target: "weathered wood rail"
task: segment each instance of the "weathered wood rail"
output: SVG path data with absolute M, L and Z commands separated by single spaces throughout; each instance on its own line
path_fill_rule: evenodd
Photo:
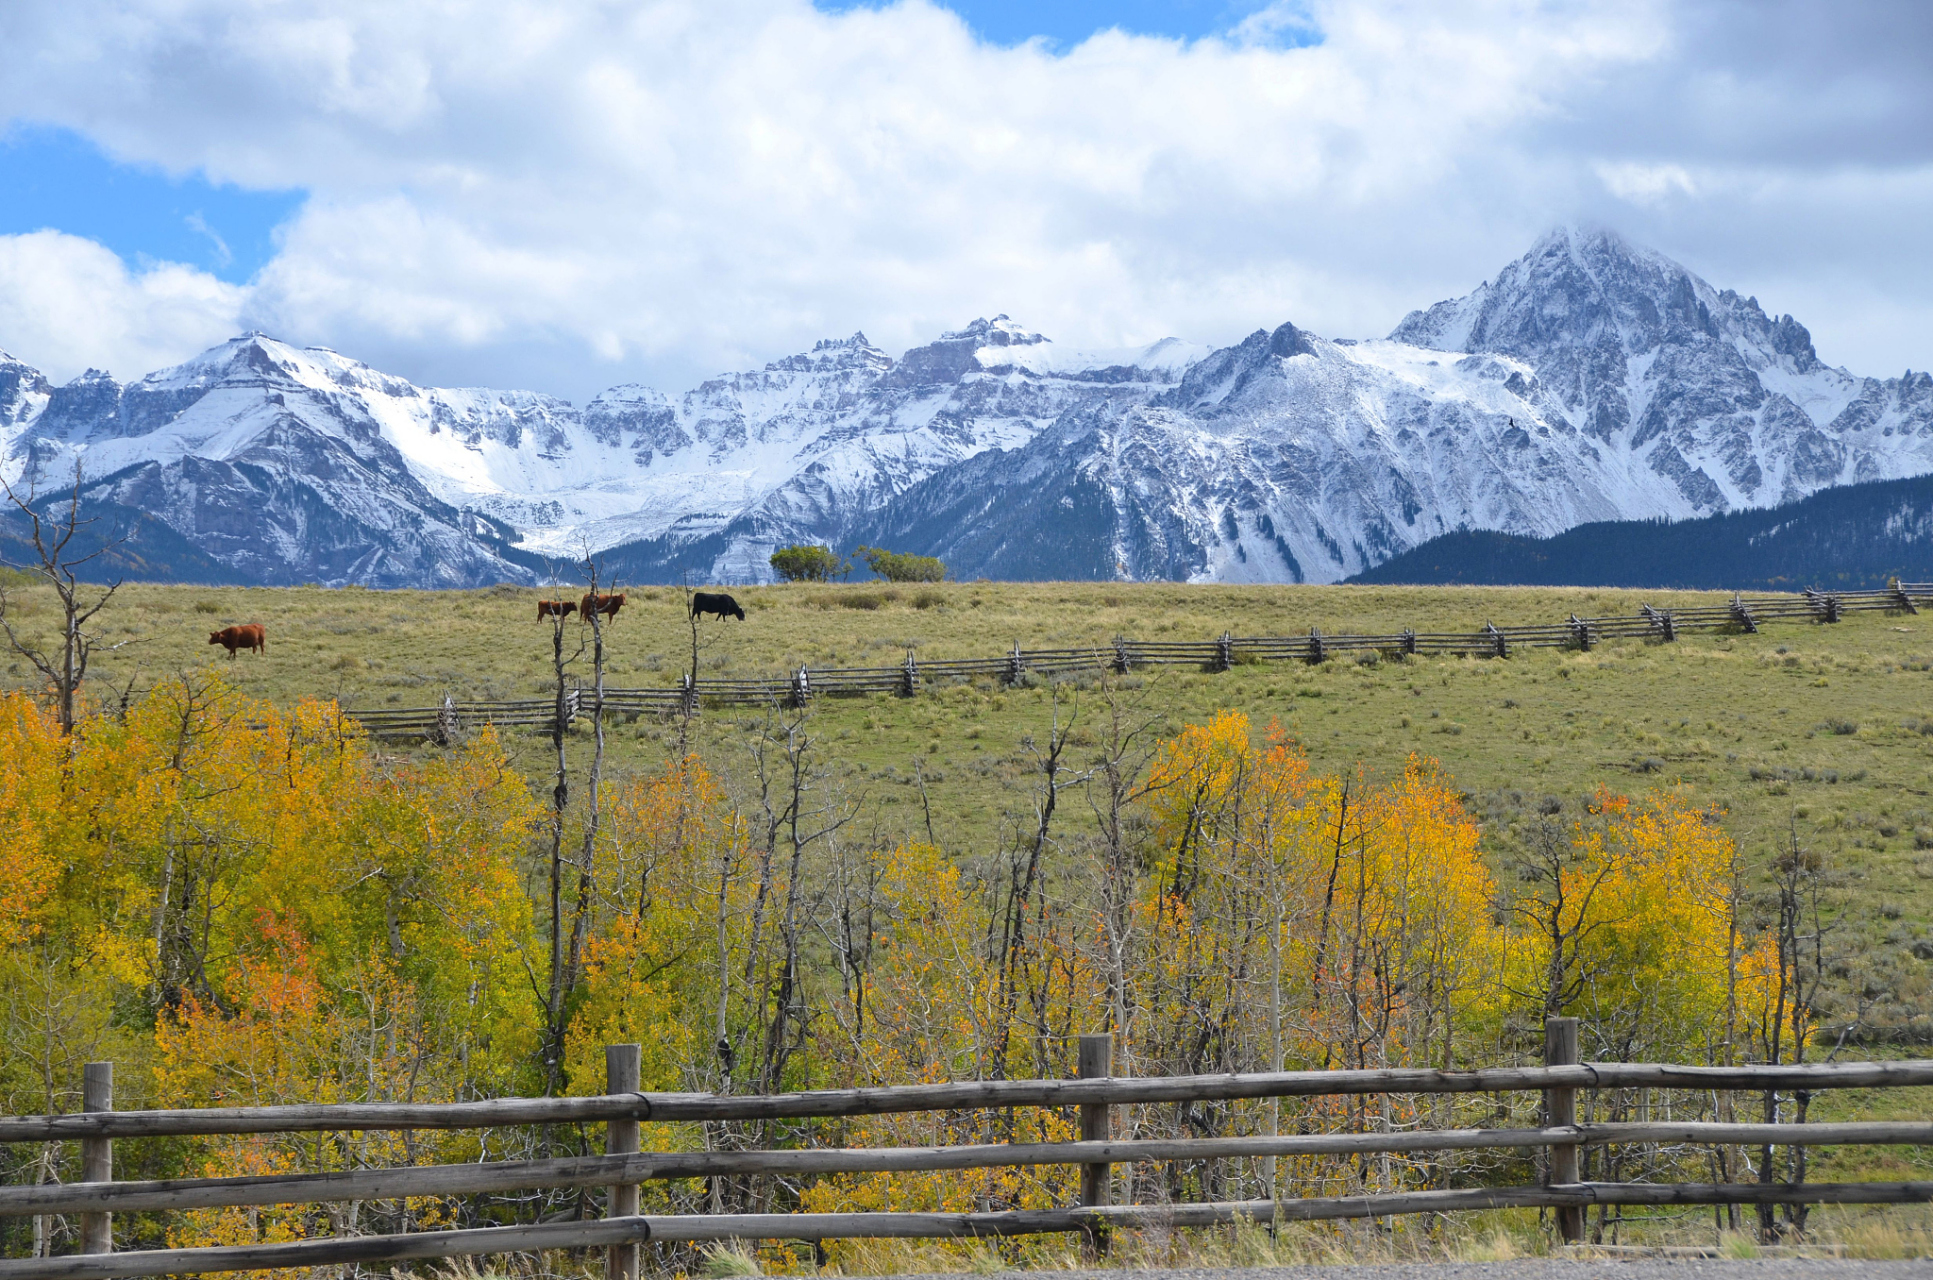
M 1387 657 L 1436 656 L 1507 658 L 1520 649 L 1549 648 L 1589 649 L 1608 640 L 1638 638 L 1672 643 L 1681 632 L 1718 631 L 1756 632 L 1761 624 L 1780 622 L 1836 623 L 1853 611 L 1918 612 L 1915 600 L 1933 604 L 1933 583 L 1897 583 L 1885 589 L 1733 598 L 1729 603 L 1665 610 L 1642 605 L 1638 614 L 1516 626 L 1486 625 L 1469 633 L 1324 634 L 1313 628 L 1303 637 L 1220 637 L 1204 641 L 1143 641 L 1121 637 L 1105 645 L 1047 650 L 1013 649 L 1001 657 L 920 662 L 911 651 L 899 666 L 870 668 L 803 668 L 782 678 L 681 680 L 675 687 L 604 690 L 602 709 L 617 713 L 670 715 L 715 706 L 795 707 L 820 696 L 916 695 L 928 686 L 983 679 L 1014 685 L 1029 677 L 1112 671 L 1118 673 L 1171 664 L 1223 671 L 1247 662 L 1290 661 L 1317 663 L 1343 655 L 1373 652 Z M 556 698 L 455 702 L 425 707 L 352 709 L 344 712 L 377 736 L 425 736 L 448 743 L 466 729 L 485 725 L 554 728 L 561 714 L 566 726 L 598 709 L 593 691 L 573 688 L 561 708 Z
M 1933 1061 L 1737 1067 L 1575 1063 L 1575 1021 L 1551 1019 L 1544 1067 L 1256 1073 L 1139 1079 L 1112 1077 L 1110 1037 L 1082 1037 L 1077 1079 L 967 1082 L 742 1097 L 638 1092 L 638 1047 L 610 1046 L 605 1096 L 436 1104 L 353 1104 L 115 1112 L 108 1064 L 90 1064 L 84 1113 L 0 1118 L 0 1142 L 81 1141 L 88 1154 L 84 1182 L 0 1188 L 0 1215 L 82 1215 L 79 1253 L 0 1261 L 0 1280 L 105 1280 L 109 1277 L 303 1267 L 604 1246 L 609 1280 L 634 1280 L 640 1243 L 742 1239 L 933 1238 L 1076 1232 L 1100 1241 L 1108 1228 L 1206 1226 L 1243 1220 L 1298 1221 L 1516 1207 L 1553 1208 L 1560 1235 L 1577 1239 L 1586 1205 L 1891 1204 L 1933 1202 L 1933 1181 L 1810 1184 L 1777 1182 L 1673 1184 L 1585 1182 L 1576 1176 L 1579 1149 L 1608 1144 L 1799 1146 L 1933 1144 L 1933 1123 L 1569 1122 L 1579 1090 L 1644 1087 L 1721 1091 L 1933 1086 Z M 443 1129 L 601 1121 L 607 1125 L 605 1155 L 274 1175 L 114 1182 L 110 1146 L 117 1139 L 290 1132 Z M 609 1187 L 603 1219 L 200 1248 L 112 1252 L 111 1214 L 452 1196 L 535 1189 Z M 1081 1203 L 1048 1210 L 639 1215 L 638 1184 L 665 1179 L 951 1170 L 1042 1165 L 1079 1166 Z M 1477 1149 L 1545 1150 L 1548 1175 L 1540 1185 L 1400 1188 L 1373 1194 L 1308 1197 L 1281 1194 L 1266 1200 L 1144 1205 L 1110 1204 L 1112 1166 L 1148 1162 Z M 1125 1104 L 1364 1094 L 1502 1093 L 1539 1090 L 1547 1122 L 1535 1127 L 1113 1140 L 1112 1108 Z M 1006 1107 L 1078 1107 L 1081 1139 L 1068 1142 L 853 1149 L 639 1151 L 641 1123 L 835 1117 Z

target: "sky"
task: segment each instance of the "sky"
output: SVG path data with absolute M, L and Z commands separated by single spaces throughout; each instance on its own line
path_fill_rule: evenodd
M 1386 334 L 1409 310 L 1473 289 L 1556 224 L 1606 225 L 1807 324 L 1824 359 L 1882 377 L 1933 362 L 1933 6 L 1918 0 L 1087 0 L 1081 3 L 894 0 L 8 0 L 0 15 L 0 348 L 64 381 L 93 366 L 130 379 L 249 329 L 338 350 L 420 383 L 529 387 L 582 402 L 609 385 L 639 381 L 673 392 L 861 330 L 892 352 L 1000 312 L 1071 347 L 1122 347 L 1174 336 L 1217 345 L 1287 320 L 1332 337 Z

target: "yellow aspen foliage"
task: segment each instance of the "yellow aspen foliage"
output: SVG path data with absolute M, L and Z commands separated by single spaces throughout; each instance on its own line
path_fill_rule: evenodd
M 710 1089 L 718 1082 L 705 1070 L 743 968 L 746 833 L 727 803 L 718 780 L 694 756 L 625 786 L 610 803 L 598 928 L 588 945 L 585 990 L 567 1041 L 568 1076 L 573 1093 L 596 1094 L 604 1089 L 603 1045 L 628 1042 L 641 1044 L 644 1089 Z
M 914 842 L 878 853 L 850 871 L 873 884 L 877 902 L 866 968 L 832 1009 L 837 1030 L 826 1045 L 843 1079 L 854 1085 L 925 1083 L 1006 1076 L 997 1046 L 1016 1039 L 1000 1035 L 1000 975 L 983 950 L 991 921 L 982 899 L 969 888 L 960 869 L 934 846 Z M 956 1211 L 1049 1207 L 1066 1201 L 1079 1179 L 1072 1168 L 1040 1167 L 836 1176 L 806 1189 L 800 1203 L 808 1211 Z M 1047 1142 L 1072 1140 L 1076 1135 L 1072 1119 L 1059 1112 L 1022 1108 L 1007 1114 L 912 1114 L 854 1118 L 842 1126 L 842 1142 L 868 1146 L 927 1145 L 982 1141 Z M 1039 968 L 1056 971 L 1062 981 L 1029 992 L 1024 1001 L 1042 1022 L 1057 1020 L 1036 998 L 1053 1003 L 1071 974 L 1077 990 L 1092 999 L 1093 985 L 1080 961 L 1049 940 Z M 852 1255 L 854 1242 L 830 1243 L 835 1262 Z M 1031 1051 L 1016 1045 L 1010 1049 L 1016 1063 L 1027 1060 Z
M 593 837 L 559 842 L 590 887 L 572 903 L 570 987 L 547 1009 L 554 939 L 534 905 L 551 884 L 545 808 L 491 731 L 418 759 L 382 754 L 330 703 L 276 708 L 201 675 L 164 682 L 117 718 L 91 717 L 68 736 L 29 698 L 0 694 L 0 1100 L 13 1110 L 70 1108 L 80 1062 L 108 1055 L 123 1061 L 123 1101 L 162 1106 L 450 1100 L 531 1093 L 556 1082 L 578 1095 L 604 1091 L 606 1044 L 639 1043 L 645 1090 L 738 1092 L 1069 1075 L 1080 1034 L 1111 1030 L 1120 1074 L 1469 1065 L 1532 1058 L 1545 1015 L 1580 1016 L 1590 1057 L 1706 1060 L 1802 1048 L 1813 1027 L 1779 939 L 1742 927 L 1739 856 L 1717 815 L 1673 793 L 1634 799 L 1602 791 L 1587 809 L 1489 847 L 1451 779 L 1429 758 L 1322 773 L 1281 729 L 1226 710 L 1155 745 L 1144 773 L 1116 766 L 1036 782 L 1063 807 L 990 851 L 868 839 L 833 774 L 795 765 L 784 802 L 765 773 L 735 780 L 692 756 L 608 786 Z M 1050 1167 L 649 1185 L 651 1208 L 930 1210 L 1034 1208 L 1068 1203 L 1079 1171 Z M 167 1158 L 190 1175 L 296 1172 L 495 1157 L 582 1138 L 511 1134 L 257 1135 L 180 1144 Z M 1131 1198 L 1150 1203 L 1440 1185 L 1483 1155 L 1183 1163 L 1122 1169 Z M 645 1129 L 647 1146 L 928 1145 L 1071 1140 L 1072 1110 L 1020 1110 Z M 1202 1135 L 1493 1122 L 1494 1099 L 1374 1097 L 1120 1109 L 1122 1136 Z M 167 1220 L 173 1244 L 237 1243 L 477 1220 L 476 1205 L 418 1201 L 195 1212 Z M 1081 787 L 1098 827 L 1071 830 Z M 60 1175 L 51 1145 L 33 1181 Z
M 1601 790 L 1587 811 L 1561 835 L 1548 832 L 1530 851 L 1515 904 L 1508 986 L 1543 1014 L 1577 1015 L 1586 1031 L 1585 1053 L 1609 1060 L 1704 1060 L 1724 1031 L 1737 937 L 1731 902 L 1736 851 L 1717 813 L 1695 807 L 1671 792 L 1638 801 Z
M 22 693 L 0 693 L 0 947 L 10 947 L 38 930 L 38 915 L 55 882 L 58 865 L 55 837 L 60 825 L 61 773 L 64 753 L 58 724 L 52 715 Z
M 1273 729 L 1263 747 L 1254 745 L 1245 716 L 1227 711 L 1163 744 L 1148 785 L 1159 857 L 1142 913 L 1149 951 L 1128 1041 L 1143 1060 L 1169 1071 L 1255 1069 L 1259 1048 L 1287 1066 L 1396 1065 L 1446 1058 L 1459 1020 L 1484 1011 L 1501 946 L 1490 911 L 1495 889 L 1479 855 L 1477 828 L 1433 762 L 1412 757 L 1399 781 L 1378 785 L 1361 772 L 1346 778 L 1312 776 L 1300 748 Z
M 539 1023 L 525 966 L 539 950 L 519 868 L 541 810 L 490 732 L 418 765 L 378 756 L 333 705 L 312 702 L 284 710 L 200 676 L 165 682 L 115 718 L 90 717 L 63 739 L 47 714 L 16 694 L 0 698 L 0 966 L 5 982 L 0 1082 L 8 1096 L 55 1108 L 82 1060 L 120 1057 L 122 1098 L 166 1107 L 385 1100 L 441 1101 L 524 1091 Z M 474 1135 L 411 1140 L 367 1135 L 217 1140 L 190 1145 L 189 1167 L 208 1174 L 404 1163 L 476 1151 Z M 170 1228 L 180 1243 L 294 1237 L 328 1224 L 317 1209 L 184 1216 Z M 412 1222 L 434 1221 L 442 1209 L 420 1204 L 395 1210 Z

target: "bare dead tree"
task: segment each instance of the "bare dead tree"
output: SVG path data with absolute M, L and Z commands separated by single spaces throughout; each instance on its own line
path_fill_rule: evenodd
M 556 757 L 548 838 L 548 886 L 549 965 L 543 994 L 546 1024 L 543 1050 L 546 1093 L 554 1094 L 561 1091 L 568 991 L 566 949 L 565 894 L 567 856 L 564 851 L 566 812 L 570 796 L 566 740 L 573 711 L 569 678 L 570 666 L 581 658 L 585 649 L 580 640 L 573 652 L 566 654 L 566 620 L 561 610 L 550 615 L 554 703 L 551 737 Z
M 1052 831 L 1060 791 L 1086 783 L 1089 774 L 1071 775 L 1063 759 L 1079 713 L 1078 701 L 1071 706 L 1066 721 L 1062 722 L 1060 688 L 1056 684 L 1051 691 L 1052 716 L 1044 749 L 1030 734 L 1024 741 L 1038 776 L 1034 789 L 1035 808 L 1033 830 L 1017 832 L 997 891 L 997 912 L 991 927 L 998 932 L 992 951 L 998 974 L 996 1024 L 990 1066 L 993 1079 L 1006 1079 L 1013 1026 L 1020 1000 L 1022 979 L 1029 945 L 1028 914 L 1041 908 L 1034 895 L 1041 887 L 1047 854 L 1059 845 Z
M 1763 1032 L 1766 1062 L 1805 1062 L 1816 1033 L 1821 1031 L 1833 969 L 1842 966 L 1850 972 L 1850 957 L 1838 938 L 1844 927 L 1844 912 L 1834 900 L 1838 880 L 1822 854 L 1801 844 L 1795 820 L 1789 823 L 1787 843 L 1774 864 L 1778 969 L 1771 1010 Z M 1803 1240 L 1808 1222 L 1808 1206 L 1783 1205 L 1783 1223 L 1775 1217 L 1781 1207 L 1766 1204 L 1758 1207 L 1760 1241 L 1774 1244 L 1788 1236 Z M 1801 1184 L 1807 1178 L 1808 1148 L 1799 1144 L 1779 1150 L 1761 1146 L 1758 1176 L 1761 1183 L 1775 1182 L 1778 1155 L 1786 1156 L 1788 1183 Z M 1801 1089 L 1794 1093 L 1789 1114 L 1778 1091 L 1765 1093 L 1762 1114 L 1767 1124 L 1789 1117 L 1793 1123 L 1807 1123 L 1812 1093 Z M 1872 1003 L 1871 995 L 1861 993 L 1825 1059 L 1831 1061 L 1865 1022 Z
M 584 560 L 587 596 L 591 606 L 581 620 L 589 624 L 592 636 L 593 705 L 591 710 L 594 744 L 587 784 L 574 919 L 566 958 L 563 988 L 566 994 L 575 989 L 583 974 L 583 956 L 591 922 L 590 915 L 594 898 L 594 878 L 596 847 L 601 825 L 601 785 L 606 745 L 604 716 L 605 638 L 600 592 L 610 584 L 600 584 L 601 566 L 587 551 Z
M 1102 926 L 1107 953 L 1106 973 L 1109 1025 L 1122 1049 L 1128 1045 L 1127 973 L 1138 872 L 1136 803 L 1147 794 L 1146 772 L 1158 749 L 1158 731 L 1166 719 L 1147 710 L 1145 694 L 1128 699 L 1112 680 L 1102 686 L 1108 712 L 1103 750 L 1096 770 L 1088 775 L 1087 800 L 1097 822 Z
M 810 711 L 804 707 L 768 713 L 749 749 L 758 786 L 757 886 L 753 902 L 745 976 L 760 1009 L 759 1055 L 754 1082 L 762 1092 L 778 1092 L 791 1059 L 803 1046 L 808 1031 L 801 944 L 805 925 L 805 855 L 813 845 L 832 842 L 860 813 L 860 803 L 841 794 L 813 754 L 817 739 L 809 733 Z M 775 955 L 766 956 L 763 940 L 769 915 L 776 935 Z M 773 900 L 782 889 L 783 901 Z
M 699 616 L 694 607 L 694 591 L 688 569 L 680 576 L 685 614 L 690 633 L 689 664 L 685 674 L 686 688 L 680 703 L 680 724 L 676 755 L 682 761 L 689 752 L 692 723 L 697 711 L 697 687 L 699 675 L 701 651 L 705 646 Z
M 61 633 L 56 648 L 37 648 L 16 625 L 16 607 L 4 584 L 0 582 L 0 626 L 13 650 L 32 664 L 49 683 L 63 733 L 71 734 L 75 724 L 77 695 L 95 653 L 115 651 L 135 641 L 105 645 L 87 628 L 123 584 L 120 578 L 94 593 L 81 580 L 79 570 L 128 541 L 124 530 L 84 552 L 75 539 L 98 519 L 80 515 L 83 473 L 77 461 L 72 489 L 61 514 L 51 514 L 36 508 L 32 490 L 24 497 L 3 480 L 0 489 L 26 522 L 34 560 L 17 566 L 53 588 L 62 608 Z

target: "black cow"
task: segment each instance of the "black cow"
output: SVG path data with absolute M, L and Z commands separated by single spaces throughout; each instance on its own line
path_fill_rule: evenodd
M 745 612 L 730 594 L 720 593 L 696 592 L 692 596 L 691 613 L 693 617 L 708 613 L 717 615 L 721 620 L 727 616 L 732 616 L 741 621 L 745 620 Z

